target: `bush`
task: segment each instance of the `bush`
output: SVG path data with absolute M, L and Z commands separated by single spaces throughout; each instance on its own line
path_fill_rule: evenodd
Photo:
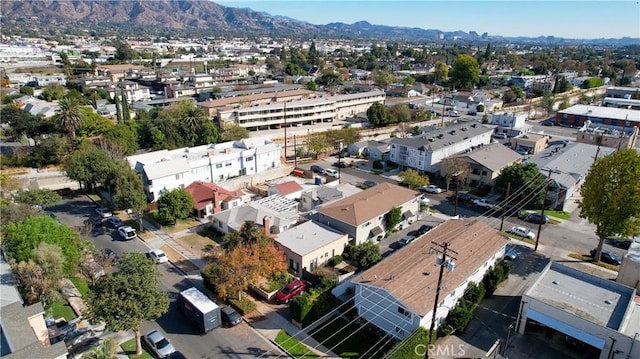
M 333 257 L 328 261 L 328 262 L 330 266 L 334 266 L 343 262 L 343 258 L 341 255 L 337 255 Z
M 293 277 L 288 273 L 284 272 L 279 272 L 281 273 L 276 273 L 271 277 L 267 281 L 266 285 L 262 285 L 260 288 L 270 293 L 276 291 L 285 286 L 292 281 Z
M 232 306 L 243 316 L 251 312 L 256 309 L 256 305 L 253 301 L 249 299 L 244 295 L 243 295 L 241 299 L 230 299 L 229 301 Z
M 335 302 L 335 297 L 331 294 L 330 290 L 323 291 L 318 289 L 313 289 L 293 298 L 290 303 L 290 310 L 291 318 L 297 322 L 302 323 L 303 326 L 307 326 L 323 316 L 332 310 Z
M 379 160 L 375 160 L 372 165 L 373 170 L 374 169 L 381 170 L 384 168 L 382 161 Z
M 393 348 L 388 352 L 392 355 L 386 356 L 384 358 L 391 359 L 400 359 L 423 358 L 423 356 L 416 353 L 416 349 L 418 345 L 424 345 L 428 342 L 429 338 L 428 330 L 422 327 L 418 327 L 416 335 L 410 335 L 401 341 L 395 344 Z

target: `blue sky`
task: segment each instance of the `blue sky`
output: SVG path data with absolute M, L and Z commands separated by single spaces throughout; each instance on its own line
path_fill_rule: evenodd
M 396 1 L 388 0 L 357 0 L 335 1 L 307 0 L 257 0 L 251 1 L 235 0 L 213 1 L 224 6 L 246 8 L 271 14 L 285 16 L 315 24 L 326 24 L 332 22 L 352 23 L 363 20 L 380 25 L 415 27 L 448 31 L 475 31 L 479 34 L 487 32 L 491 35 L 514 36 L 551 36 L 581 39 L 632 37 L 640 39 L 640 6 L 637 1 L 525 1 L 521 0 L 503 1 L 447 1 L 413 0 Z

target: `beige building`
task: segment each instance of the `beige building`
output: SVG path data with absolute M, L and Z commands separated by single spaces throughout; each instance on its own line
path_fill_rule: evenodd
M 522 156 L 510 149 L 500 144 L 497 143 L 479 147 L 466 154 L 458 156 L 469 164 L 469 172 L 467 176 L 467 183 L 471 186 L 477 188 L 487 186 L 493 187 L 495 179 L 499 176 L 503 168 L 521 162 Z
M 639 129 L 638 127 L 627 127 L 623 131 L 599 128 L 588 128 L 579 130 L 576 138 L 576 142 L 602 146 L 619 149 L 633 148 L 637 140 Z
M 635 288 L 637 293 L 640 293 L 640 237 L 635 237 L 623 259 L 623 260 L 617 275 L 616 282 Z
M 544 150 L 547 146 L 550 140 L 550 136 L 542 134 L 533 133 L 529 132 L 521 136 L 511 138 L 511 147 L 514 151 L 518 151 L 522 153 L 531 154 L 536 154 Z
M 398 228 L 406 226 L 416 221 L 420 208 L 419 201 L 421 197 L 418 192 L 386 182 L 377 185 L 338 201 L 330 203 L 318 209 L 317 221 L 333 228 L 348 235 L 353 244 L 360 244 L 367 240 L 378 240 L 383 238 L 385 234 L 390 228 L 386 228 L 385 219 L 386 214 L 394 208 L 399 208 L 402 215 Z
M 284 251 L 289 270 L 293 274 L 301 277 L 304 271 L 312 272 L 318 268 L 323 266 L 333 257 L 337 255 L 341 255 L 349 240 L 347 234 L 341 233 L 329 227 L 313 221 L 308 221 L 277 235 L 275 240 L 278 246 Z

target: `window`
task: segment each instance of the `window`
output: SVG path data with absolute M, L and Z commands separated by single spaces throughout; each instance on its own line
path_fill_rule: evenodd
M 232 166 L 232 162 L 226 162 L 225 165 L 227 167 Z
M 183 174 L 181 173 L 175 175 L 175 179 L 178 180 L 183 178 Z
M 254 157 L 253 159 L 253 156 L 248 156 L 250 157 L 246 157 L 245 160 L 246 161 L 253 161 Z
M 482 176 L 486 176 L 487 175 L 487 171 L 482 171 Z
M 410 313 L 408 310 L 402 307 L 398 306 L 397 310 L 398 312 L 406 317 L 410 317 L 411 314 Z
M 216 166 L 216 168 L 222 168 L 222 164 L 221 163 L 217 163 Z

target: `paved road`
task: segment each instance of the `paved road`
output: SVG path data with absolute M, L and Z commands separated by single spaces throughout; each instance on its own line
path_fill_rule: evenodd
M 175 301 L 179 292 L 195 285 L 171 264 L 162 264 L 158 266 L 161 274 L 160 281 L 160 289 L 169 293 L 171 300 L 170 311 L 154 322 L 144 322 L 141 331 L 145 333 L 152 329 L 158 329 L 164 333 L 177 350 L 181 351 L 188 358 L 197 358 L 201 359 L 210 358 L 255 358 L 266 352 L 277 353 L 273 345 L 261 336 L 245 322 L 233 328 L 219 328 L 201 336 L 195 326 L 182 314 L 178 311 Z M 80 196 L 72 199 L 68 199 L 57 205 L 50 208 L 62 223 L 75 227 L 81 226 L 83 222 L 95 209 L 95 204 L 85 196 Z M 139 238 L 129 241 L 119 241 L 119 236 L 112 229 L 96 229 L 91 235 L 85 238 L 92 241 L 98 249 L 108 248 L 114 251 L 118 256 L 122 256 L 125 252 L 145 252 L 149 250 L 149 246 Z M 271 356 L 265 355 L 265 359 Z

